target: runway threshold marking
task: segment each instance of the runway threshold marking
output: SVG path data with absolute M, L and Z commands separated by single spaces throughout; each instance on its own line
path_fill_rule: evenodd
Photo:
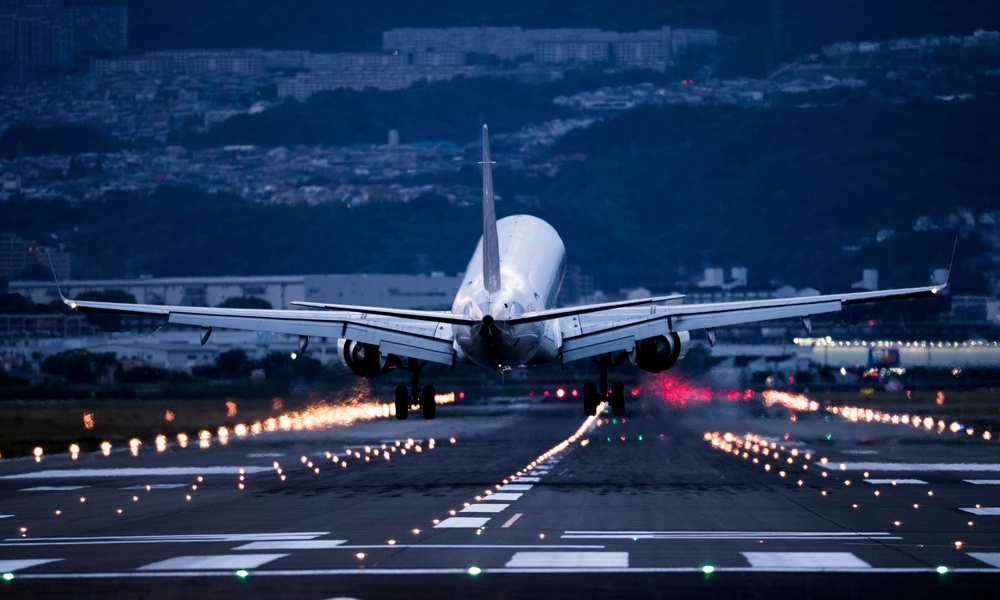
M 87 488 L 90 486 L 36 486 L 38 487 L 25 488 L 18 491 L 24 492 L 39 492 L 62 491 L 73 491 Z
M 0 519 L 10 518 L 16 516 L 14 515 L 0 515 Z
M 499 492 L 488 496 L 483 496 L 483 501 L 505 501 L 510 502 L 518 500 L 524 493 L 507 493 Z
M 514 515 L 501 526 L 503 528 L 508 528 L 516 522 L 524 513 L 517 513 Z
M 968 555 L 973 558 L 997 568 L 1000 568 L 1000 553 L 994 552 L 969 552 Z
M 22 559 L 0 560 L 0 572 L 7 573 L 11 573 L 21 571 L 36 566 L 64 560 L 56 558 L 57 559 Z
M 533 484 L 526 484 L 508 483 L 510 484 L 505 484 L 500 487 L 499 490 L 500 491 L 525 492 L 533 488 Z
M 960 508 L 959 510 L 973 514 L 983 516 L 995 516 L 1000 515 L 1000 507 L 973 507 L 969 508 Z
M 866 569 L 872 566 L 849 552 L 741 552 L 753 568 L 769 568 L 814 569 Z
M 567 539 L 635 539 L 664 540 L 809 540 L 837 540 L 862 538 L 867 539 L 873 538 L 890 540 L 903 538 L 884 532 L 763 532 L 741 531 L 566 531 L 560 538 Z
M 137 570 L 144 571 L 206 570 L 225 569 L 253 569 L 272 561 L 289 556 L 288 554 L 239 554 L 235 555 L 180 556 L 152 563 L 138 568 Z
M 964 481 L 971 484 L 978 485 L 1000 485 L 1000 479 L 965 479 Z
M 186 475 L 236 475 L 244 473 L 256 473 L 272 471 L 274 467 L 268 466 L 212 466 L 210 467 L 168 467 L 150 468 L 60 469 L 45 470 L 2 476 L 0 479 L 55 479 L 78 478 L 177 476 Z
M 435 528 L 471 528 L 476 529 L 486 524 L 491 519 L 487 517 L 450 517 L 435 525 Z
M 513 479 L 514 481 L 523 482 L 534 482 L 536 483 L 540 481 L 540 477 L 532 476 L 520 476 Z
M 509 568 L 528 568 L 533 569 L 556 568 L 628 568 L 628 552 L 594 552 L 550 551 L 525 551 L 515 553 L 505 566 Z
M 461 513 L 498 513 L 509 507 L 511 505 L 504 503 L 475 503 L 468 506 L 459 511 Z

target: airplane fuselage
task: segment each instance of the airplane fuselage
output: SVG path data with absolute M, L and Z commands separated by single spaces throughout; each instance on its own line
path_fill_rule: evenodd
M 480 322 L 472 326 L 453 325 L 456 354 L 459 360 L 502 371 L 538 362 L 551 361 L 558 357 L 559 337 L 557 319 L 509 326 L 506 320 L 524 314 L 554 307 L 565 272 L 565 247 L 557 232 L 545 221 L 529 215 L 516 215 L 497 221 L 501 288 L 492 295 L 486 290 L 483 269 L 483 239 L 479 241 L 452 307 L 453 313 L 475 319 Z

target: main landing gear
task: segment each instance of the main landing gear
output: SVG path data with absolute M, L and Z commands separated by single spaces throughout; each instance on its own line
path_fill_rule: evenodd
M 411 372 L 411 390 L 403 385 L 397 386 L 395 390 L 395 401 L 396 419 L 406 421 L 410 407 L 420 408 L 424 419 L 434 419 L 436 415 L 435 388 L 430 385 L 424 386 L 421 393 L 419 382 L 419 374 L 426 361 L 417 361 L 413 359 L 408 359 L 405 369 Z
M 614 363 L 609 355 L 605 354 L 597 358 L 592 358 L 593 362 L 600 368 L 600 387 L 593 382 L 589 382 L 584 385 L 583 402 L 585 416 L 596 416 L 598 407 L 603 400 L 608 400 L 613 416 L 623 416 L 625 412 L 625 405 L 624 384 L 619 381 L 612 382 L 609 391 L 607 371 L 610 367 L 619 365 L 625 360 L 621 357 Z

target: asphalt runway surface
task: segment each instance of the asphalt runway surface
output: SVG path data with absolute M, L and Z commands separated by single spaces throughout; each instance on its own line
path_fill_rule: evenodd
M 726 596 L 744 598 L 934 597 L 994 589 L 1000 581 L 1000 444 L 994 439 L 887 424 L 851 423 L 835 416 L 757 419 L 737 405 L 721 403 L 672 408 L 656 400 L 630 400 L 627 418 L 586 420 L 577 404 L 442 405 L 435 421 L 383 419 L 296 433 L 273 433 L 181 447 L 173 439 L 163 452 L 144 444 L 135 457 L 127 450 L 0 461 L 0 596 L 40 598 L 84 597 L 165 598 L 216 595 L 279 598 L 497 598 Z

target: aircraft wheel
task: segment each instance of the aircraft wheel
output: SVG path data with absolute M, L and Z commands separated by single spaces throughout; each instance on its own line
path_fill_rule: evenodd
M 396 387 L 395 392 L 395 400 L 396 418 L 399 420 L 406 420 L 408 416 L 409 400 L 409 393 L 407 387 L 401 385 Z
M 625 407 L 624 386 L 622 382 L 617 381 L 612 383 L 610 396 L 609 400 L 610 400 L 611 411 L 614 416 L 623 416 L 625 413 Z
M 425 386 L 423 389 L 423 394 L 421 400 L 421 406 L 424 419 L 434 419 L 436 415 L 436 404 L 435 397 L 436 391 L 434 386 Z
M 583 401 L 584 405 L 584 414 L 589 417 L 597 414 L 597 409 L 599 402 L 596 383 L 588 382 L 584 385 Z

